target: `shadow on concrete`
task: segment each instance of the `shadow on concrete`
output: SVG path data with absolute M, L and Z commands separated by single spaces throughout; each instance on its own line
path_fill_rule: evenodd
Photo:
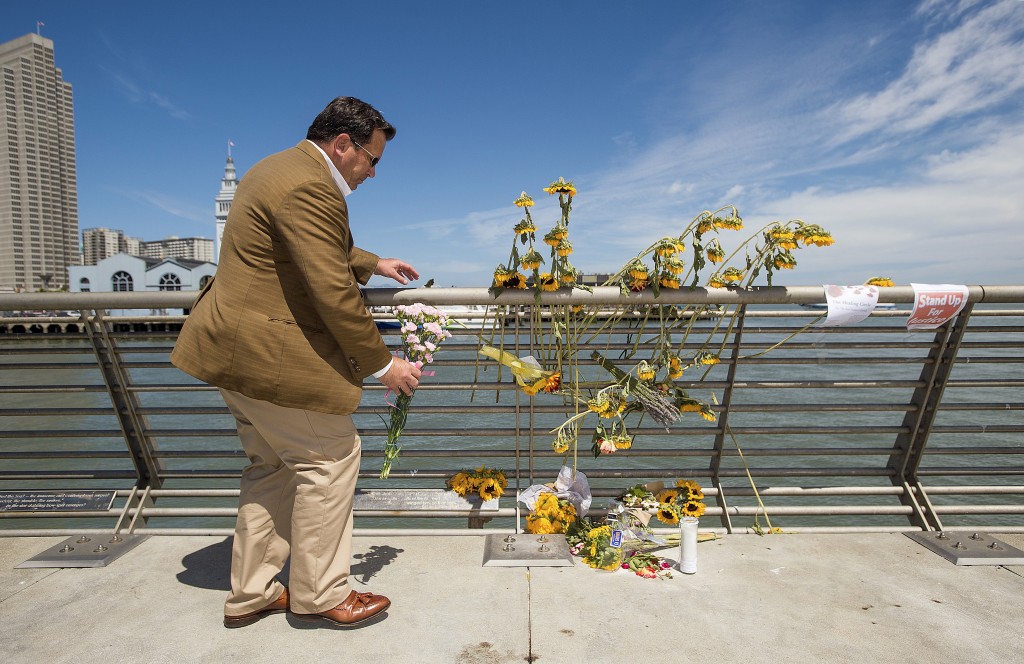
M 350 575 L 357 578 L 361 583 L 365 583 L 386 566 L 398 558 L 398 554 L 405 551 L 388 545 L 372 545 L 365 554 L 354 554 L 353 558 L 361 561 L 351 566 Z
M 230 566 L 233 537 L 228 537 L 224 540 L 190 553 L 183 557 L 182 562 L 185 569 L 177 574 L 177 579 L 184 584 L 199 588 L 230 591 Z

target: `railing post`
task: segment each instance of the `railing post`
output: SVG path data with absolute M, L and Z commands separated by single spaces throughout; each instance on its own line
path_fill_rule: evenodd
M 924 361 L 919 381 L 922 385 L 915 389 L 901 427 L 905 432 L 897 435 L 887 466 L 892 484 L 905 488 L 900 498 L 903 504 L 911 507 L 913 511 L 909 517 L 913 524 L 925 530 L 942 529 L 941 521 L 932 509 L 917 476 L 918 470 L 947 384 L 968 325 L 973 308 L 973 303 L 968 303 L 960 314 L 953 320 L 939 327 L 935 334 L 933 346 Z
M 110 327 L 103 318 L 103 310 L 93 310 L 86 317 L 85 327 L 102 377 L 116 417 L 137 474 L 136 487 L 161 488 L 162 482 L 158 462 L 152 454 L 153 444 L 147 437 L 145 417 L 140 413 L 138 399 L 130 389 L 131 379 L 122 362 L 122 358 L 116 342 L 110 334 Z
M 731 346 L 731 360 L 727 374 L 726 386 L 723 392 L 718 420 L 718 432 L 715 437 L 714 452 L 709 465 L 712 484 L 717 488 L 716 502 L 721 510 L 721 520 L 728 533 L 732 533 L 733 529 L 720 477 L 725 441 L 728 431 L 728 424 L 731 401 L 734 389 L 742 345 L 742 335 L 745 321 L 746 305 L 741 303 L 738 307 Z

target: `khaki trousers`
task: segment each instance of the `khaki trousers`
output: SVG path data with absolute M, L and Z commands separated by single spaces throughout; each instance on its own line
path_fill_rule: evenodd
M 292 609 L 302 613 L 318 613 L 333 608 L 345 600 L 351 590 L 348 581 L 351 561 L 352 507 L 360 460 L 361 442 L 350 416 L 287 408 L 222 389 L 221 393 L 235 419 L 241 443 L 251 463 L 242 472 L 240 500 L 232 553 L 230 593 L 225 604 L 225 615 L 236 616 L 259 610 L 279 597 L 284 587 L 276 577 L 291 556 L 288 588 Z

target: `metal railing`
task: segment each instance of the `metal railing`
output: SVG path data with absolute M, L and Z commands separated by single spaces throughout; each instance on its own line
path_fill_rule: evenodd
M 624 351 L 653 337 L 651 311 L 699 314 L 679 349 L 692 354 L 709 342 L 721 351 L 721 364 L 677 380 L 676 385 L 715 405 L 716 422 L 691 414 L 666 430 L 649 421 L 633 427 L 634 447 L 594 459 L 589 452 L 591 428 L 582 429 L 576 466 L 590 478 L 596 512 L 622 490 L 637 483 L 691 478 L 703 485 L 709 507 L 701 525 L 732 533 L 772 526 L 794 531 L 981 529 L 1024 533 L 1024 399 L 1024 286 L 974 286 L 960 315 L 936 330 L 909 332 L 904 324 L 914 296 L 911 287 L 882 288 L 881 302 L 906 305 L 850 327 L 805 327 L 822 313 L 799 307 L 825 302 L 822 287 L 677 290 L 621 296 L 617 289 L 547 293 L 537 303 L 531 293 L 507 291 L 496 299 L 484 289 L 368 289 L 364 297 L 371 308 L 419 302 L 440 306 L 477 304 L 476 329 L 454 331 L 412 404 L 400 462 L 387 481 L 377 480 L 388 409 L 383 388 L 369 381 L 356 420 L 363 442 L 361 488 L 439 489 L 455 471 L 483 464 L 505 470 L 510 486 L 488 528 L 517 528 L 522 524 L 515 493 L 532 484 L 553 481 L 564 458 L 551 449 L 551 431 L 577 408 L 551 395 L 529 398 L 495 365 L 477 361 L 480 338 L 522 356 L 544 352 L 528 324 L 552 306 L 568 304 L 605 312 L 615 324 L 592 337 L 579 354 L 580 372 L 591 381 L 601 372 L 589 355 L 595 349 L 628 371 L 637 360 L 621 360 Z M 189 306 L 195 293 L 0 294 L 0 492 L 110 490 L 117 496 L 109 510 L 0 511 L 0 535 L 56 535 L 125 525 L 154 534 L 230 533 L 235 511 L 238 474 L 246 462 L 231 419 L 216 390 L 172 368 L 167 358 L 184 317 L 166 314 Z M 468 533 L 458 526 L 482 515 L 474 510 L 395 509 L 358 511 L 357 532 Z M 142 315 L 110 315 L 117 310 L 142 310 Z M 385 339 L 397 347 L 398 337 L 384 328 Z

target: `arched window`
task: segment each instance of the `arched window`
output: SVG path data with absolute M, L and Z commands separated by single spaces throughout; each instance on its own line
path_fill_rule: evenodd
M 112 275 L 112 290 L 115 292 L 126 292 L 134 290 L 132 276 L 127 272 L 123 271 L 119 271 Z
M 84 277 L 80 279 L 80 292 L 90 292 L 91 290 L 90 280 Z
M 166 273 L 160 277 L 159 284 L 159 290 L 164 291 L 181 291 L 181 283 L 179 278 L 176 274 L 170 273 Z
M 205 288 L 209 281 L 213 278 L 212 275 L 206 275 L 201 277 L 199 283 L 199 288 L 201 289 Z

